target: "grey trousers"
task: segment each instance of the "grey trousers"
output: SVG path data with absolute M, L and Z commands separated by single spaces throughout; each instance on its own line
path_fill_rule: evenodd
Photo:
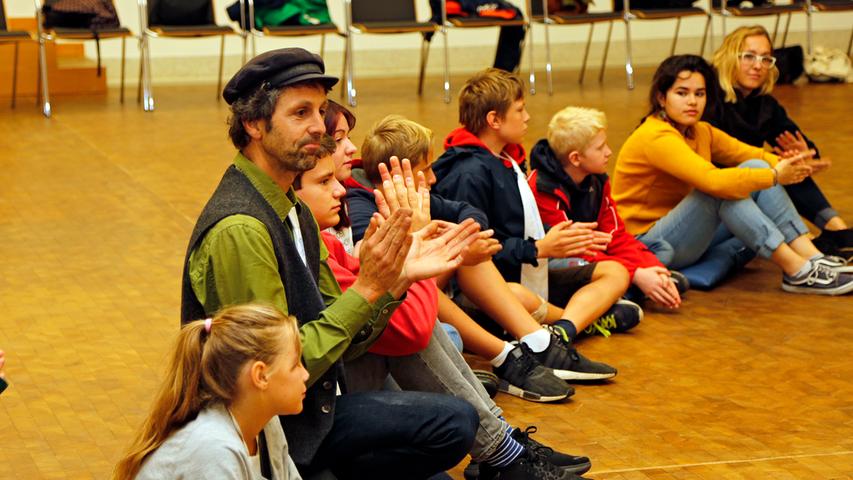
M 368 353 L 346 363 L 346 383 L 349 392 L 369 391 L 382 389 L 389 374 L 403 390 L 432 392 L 448 394 L 468 401 L 475 409 L 480 417 L 479 425 L 470 454 L 473 460 L 479 462 L 490 457 L 503 440 L 506 433 L 505 424 L 499 417 L 503 412 L 491 399 L 441 326 L 436 322 L 430 341 L 425 349 L 413 355 L 395 357 Z

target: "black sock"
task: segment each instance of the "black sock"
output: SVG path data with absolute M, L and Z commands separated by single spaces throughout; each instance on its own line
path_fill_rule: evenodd
M 574 324 L 570 320 L 562 319 L 554 322 L 553 326 L 561 327 L 567 336 L 566 340 L 571 342 L 576 338 L 577 334 L 577 330 Z

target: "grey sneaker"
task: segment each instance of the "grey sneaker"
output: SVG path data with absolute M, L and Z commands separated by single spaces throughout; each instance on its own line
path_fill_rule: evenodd
M 805 274 L 796 277 L 792 277 L 783 274 L 782 289 L 786 292 L 827 295 L 842 295 L 853 291 L 853 274 L 839 272 L 830 267 L 823 264 L 819 260 L 812 262 L 812 269 Z
M 813 263 L 826 266 L 839 273 L 853 273 L 853 266 L 848 265 L 848 261 L 844 258 L 838 256 L 824 255 L 823 256 L 813 261 Z
M 562 400 L 575 393 L 573 388 L 556 376 L 554 371 L 541 365 L 535 358 L 533 353 L 526 344 L 521 343 L 512 350 L 508 354 L 503 364 L 493 369 L 499 379 L 498 390 L 533 402 L 553 402 Z

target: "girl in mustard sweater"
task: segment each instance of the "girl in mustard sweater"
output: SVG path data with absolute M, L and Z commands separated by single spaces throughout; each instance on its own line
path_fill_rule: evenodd
M 758 148 L 742 143 L 700 119 L 715 90 L 705 86 L 717 81 L 711 66 L 699 56 L 681 55 L 664 60 L 655 74 L 650 95 L 651 112 L 627 140 L 619 153 L 613 179 L 613 195 L 629 232 L 635 235 L 653 251 L 668 268 L 680 269 L 695 263 L 710 246 L 718 229 L 726 229 L 757 253 L 777 264 L 783 271 L 782 289 L 789 292 L 837 295 L 853 291 L 853 271 L 841 258 L 824 256 L 806 235 L 808 231 L 781 185 L 799 183 L 813 171 L 804 156 L 795 152 L 785 152 L 782 158 Z

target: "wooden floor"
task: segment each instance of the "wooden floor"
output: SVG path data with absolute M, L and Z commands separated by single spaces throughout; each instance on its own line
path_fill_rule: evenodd
M 0 479 L 106 478 L 145 413 L 163 369 L 165 352 L 178 327 L 181 263 L 193 222 L 234 153 L 226 138 L 226 105 L 214 101 L 214 86 L 157 88 L 157 112 L 145 115 L 132 100 L 121 106 L 115 90 L 107 97 L 54 97 L 54 119 L 45 120 L 28 99 L 20 99 L 16 111 L 0 103 L 0 346 L 8 352 L 8 377 L 12 386 L 0 398 Z M 632 334 L 584 340 L 581 349 L 586 355 L 618 366 L 620 375 L 608 385 L 580 386 L 571 401 L 560 405 L 538 405 L 502 395 L 498 399 L 511 423 L 539 426 L 538 439 L 562 450 L 590 456 L 595 466 L 588 476 L 598 479 L 853 479 L 853 299 L 787 295 L 780 290 L 780 273 L 770 264 L 758 260 L 739 277 L 710 293 L 690 292 L 679 313 L 648 310 L 642 324 Z M 853 222 L 853 123 L 850 118 L 851 84 L 778 88 L 778 97 L 835 166 L 817 179 L 843 216 Z M 650 72 L 641 70 L 636 91 L 626 91 L 622 77 L 614 70 L 602 86 L 592 81 L 579 88 L 574 72 L 559 72 L 552 98 L 543 91 L 527 100 L 532 119 L 527 147 L 543 136 L 550 115 L 567 104 L 597 107 L 609 114 L 611 145 L 616 151 L 645 111 Z M 415 95 L 416 79 L 361 81 L 356 138 L 358 144 L 371 123 L 389 113 L 403 114 L 432 127 L 439 142 L 456 123 L 456 104 L 442 104 L 438 79 L 428 79 L 424 98 Z M 461 479 L 461 466 L 452 473 Z

